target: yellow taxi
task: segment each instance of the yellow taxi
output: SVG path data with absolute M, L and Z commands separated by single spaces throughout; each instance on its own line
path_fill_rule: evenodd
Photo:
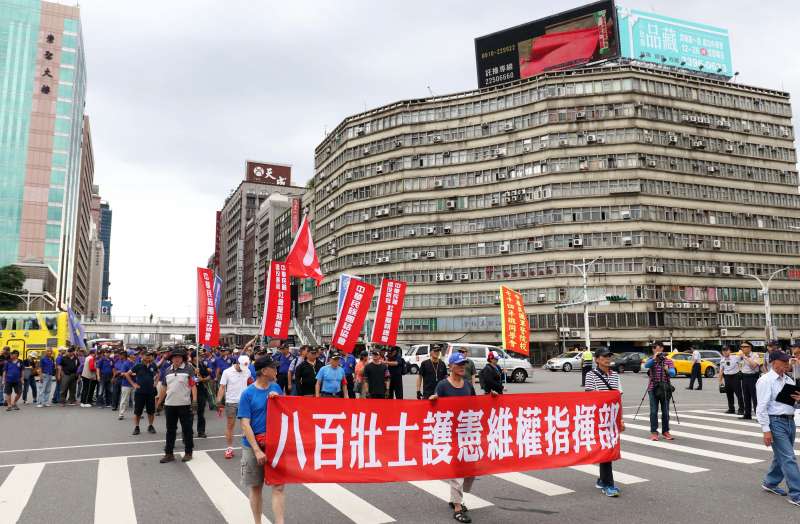
M 691 376 L 692 368 L 692 352 L 670 352 L 665 355 L 673 361 L 677 375 Z M 701 359 L 701 374 L 708 379 L 714 377 L 717 372 L 716 366 L 710 361 Z

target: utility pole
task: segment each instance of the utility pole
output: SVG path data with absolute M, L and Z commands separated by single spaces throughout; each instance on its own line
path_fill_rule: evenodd
M 584 329 L 584 335 L 586 348 L 590 349 L 591 342 L 589 320 L 589 304 L 592 303 L 604 302 L 606 299 L 589 300 L 588 293 L 588 268 L 598 260 L 602 258 L 602 255 L 587 263 L 584 258 L 582 264 L 570 264 L 581 274 L 583 281 L 583 297 L 581 301 L 557 305 L 556 309 L 577 305 L 583 305 Z
M 771 315 L 771 307 L 769 293 L 769 287 L 772 279 L 780 273 L 790 269 L 790 267 L 785 267 L 774 271 L 768 277 L 766 284 L 757 276 L 752 274 L 744 274 L 744 276 L 757 280 L 761 287 L 760 293 L 762 294 L 764 299 L 765 321 L 765 332 L 767 341 L 778 339 L 774 330 Z

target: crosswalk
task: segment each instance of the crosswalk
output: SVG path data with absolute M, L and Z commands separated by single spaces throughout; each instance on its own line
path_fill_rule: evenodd
M 715 469 L 756 465 L 771 460 L 771 450 L 763 445 L 759 425 L 753 421 L 743 421 L 714 410 L 691 410 L 681 414 L 681 423 L 672 420 L 673 442 L 649 440 L 649 424 L 625 414 L 626 430 L 622 435 L 622 458 L 614 464 L 614 478 L 623 488 L 639 490 L 658 489 L 652 481 L 679 482 L 686 476 L 712 474 Z M 131 524 L 158 521 L 139 504 L 142 496 L 158 498 L 162 493 L 145 488 L 152 482 L 141 475 L 181 475 L 173 479 L 160 479 L 162 483 L 197 487 L 188 498 L 195 497 L 198 512 L 208 516 L 209 522 L 252 522 L 247 493 L 239 486 L 239 460 L 227 461 L 222 458 L 223 449 L 195 450 L 193 461 L 159 469 L 156 453 L 150 454 L 80 459 L 74 461 L 96 464 L 96 477 L 86 482 L 94 492 L 94 505 L 85 511 L 98 523 Z M 401 508 L 381 494 L 381 484 L 314 484 L 287 487 L 287 506 L 290 512 L 304 514 L 312 508 L 326 508 L 326 521 L 362 524 L 381 524 L 409 520 L 417 522 L 425 521 L 426 508 L 440 508 L 449 500 L 450 490 L 446 481 L 416 481 L 392 485 L 391 491 L 399 490 L 413 502 Z M 465 495 L 465 504 L 473 511 L 504 511 L 499 493 L 516 493 L 520 500 L 558 501 L 563 495 L 592 492 L 599 469 L 597 465 L 580 465 L 562 469 L 504 473 L 481 477 L 472 493 Z M 37 488 L 48 475 L 49 468 L 62 467 L 71 461 L 66 459 L 47 462 L 0 465 L 0 522 L 32 522 L 31 509 L 37 501 L 59 495 L 55 493 L 40 493 Z M 270 524 L 269 490 L 265 489 L 263 524 Z M 51 521 L 70 522 L 70 515 L 58 514 L 56 509 Z M 320 516 L 293 517 L 292 521 L 318 521 Z

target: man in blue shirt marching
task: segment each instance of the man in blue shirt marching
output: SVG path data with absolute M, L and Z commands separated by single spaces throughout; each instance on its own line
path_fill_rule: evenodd
M 37 407 L 53 406 L 50 401 L 51 389 L 55 375 L 55 363 L 53 359 L 53 349 L 47 348 L 39 363 L 40 369 L 40 389 L 37 403 Z

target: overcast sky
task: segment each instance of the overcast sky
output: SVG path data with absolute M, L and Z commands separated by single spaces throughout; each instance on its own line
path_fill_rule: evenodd
M 87 111 L 91 119 L 95 160 L 95 181 L 113 209 L 110 290 L 115 315 L 191 315 L 194 302 L 194 268 L 205 265 L 214 248 L 214 218 L 226 195 L 242 180 L 245 158 L 292 164 L 294 185 L 303 185 L 313 172 L 313 152 L 326 129 L 333 129 L 345 116 L 396 100 L 428 96 L 427 85 L 438 95 L 476 88 L 473 38 L 586 3 L 577 1 L 383 1 L 149 0 L 83 0 L 81 4 L 88 73 Z M 796 45 L 800 3 L 796 1 L 627 0 L 622 5 L 730 29 L 734 68 L 741 72 L 738 82 L 799 93 L 800 67 Z

